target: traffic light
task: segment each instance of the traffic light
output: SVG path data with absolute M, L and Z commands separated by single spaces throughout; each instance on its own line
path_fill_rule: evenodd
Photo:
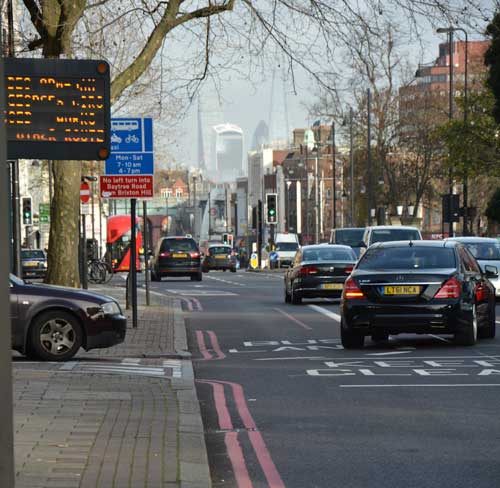
M 276 224 L 278 220 L 277 209 L 277 194 L 273 193 L 269 193 L 271 194 L 266 194 L 266 224 Z
M 22 202 L 22 214 L 23 224 L 26 225 L 31 225 L 32 223 L 32 201 L 31 197 L 23 197 Z
M 225 233 L 223 233 L 222 240 L 223 244 L 229 244 L 229 234 Z

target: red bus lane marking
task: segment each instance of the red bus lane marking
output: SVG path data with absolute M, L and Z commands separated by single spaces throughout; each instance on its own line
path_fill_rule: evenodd
M 249 475 L 242 450 L 238 438 L 238 432 L 225 432 L 225 443 L 235 477 L 239 488 L 252 488 L 253 485 Z M 233 426 L 227 406 L 223 385 L 217 382 L 205 380 L 197 380 L 197 382 L 211 385 L 213 390 L 215 404 L 218 417 L 219 427 L 222 430 L 233 430 Z
M 304 323 L 298 319 L 294 317 L 286 312 L 278 308 L 273 309 L 275 310 L 283 315 L 300 326 L 307 330 L 313 330 L 312 328 Z
M 203 335 L 203 331 L 199 330 L 196 331 L 196 336 L 199 350 L 205 360 L 211 360 L 213 359 L 211 355 L 208 351 L 206 347 L 205 340 Z
M 242 386 L 236 383 L 224 381 L 217 381 L 220 383 L 230 385 L 233 391 L 233 395 L 238 412 L 243 423 L 247 430 L 248 435 L 262 469 L 267 480 L 270 488 L 284 488 L 285 486 L 268 450 L 260 431 L 252 430 L 257 428 L 254 420 L 249 411 L 244 395 Z
M 226 356 L 222 351 L 219 345 L 218 339 L 216 335 L 213 331 L 207 331 L 207 333 L 210 339 L 212 345 L 212 349 L 217 355 L 217 359 L 224 359 Z

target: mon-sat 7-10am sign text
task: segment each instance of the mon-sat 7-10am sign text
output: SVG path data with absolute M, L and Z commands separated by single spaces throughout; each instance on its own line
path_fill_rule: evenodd
M 153 151 L 153 130 L 151 118 L 113 118 L 111 122 L 111 154 L 105 165 L 105 176 L 100 177 L 101 196 L 105 198 L 150 198 L 154 197 L 153 190 L 154 158 Z

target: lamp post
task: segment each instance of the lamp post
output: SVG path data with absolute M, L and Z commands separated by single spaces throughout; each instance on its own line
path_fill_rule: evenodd
M 333 120 L 331 125 L 332 141 L 332 174 L 333 180 L 332 178 L 333 194 L 333 201 L 332 199 L 333 205 L 332 227 L 334 230 L 337 226 L 336 191 L 336 159 L 335 136 L 335 123 Z
M 286 181 L 287 193 L 287 203 L 286 220 L 286 224 L 287 224 L 286 228 L 289 233 L 290 229 L 290 189 L 292 182 L 293 181 L 288 180 Z
M 464 129 L 467 130 L 468 114 L 468 34 L 465 29 L 458 27 L 448 27 L 446 28 L 439 28 L 435 31 L 438 33 L 448 33 L 450 37 L 450 67 L 452 67 L 451 37 L 454 32 L 459 31 L 463 33 L 465 37 L 465 51 L 464 74 L 464 108 L 463 113 Z M 464 235 L 468 235 L 468 186 L 467 169 L 465 169 L 463 179 L 463 205 L 464 209 L 463 222 L 463 231 Z M 450 120 L 452 117 L 452 113 L 453 101 L 450 95 Z M 452 90 L 451 79 L 450 79 L 450 94 Z M 452 68 L 450 68 L 450 73 L 452 73 Z
M 369 88 L 367 90 L 367 160 L 368 182 L 368 207 L 369 211 L 368 216 L 368 221 L 369 225 L 372 225 L 374 214 L 374 212 L 372 216 L 372 207 L 374 206 L 373 197 L 373 182 L 371 154 L 371 92 Z

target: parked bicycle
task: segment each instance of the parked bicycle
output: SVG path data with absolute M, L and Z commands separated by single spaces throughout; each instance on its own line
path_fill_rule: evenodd
M 113 270 L 110 264 L 105 261 L 97 259 L 91 259 L 88 263 L 88 278 L 89 282 L 97 284 L 104 284 L 109 282 L 112 278 L 113 274 Z

